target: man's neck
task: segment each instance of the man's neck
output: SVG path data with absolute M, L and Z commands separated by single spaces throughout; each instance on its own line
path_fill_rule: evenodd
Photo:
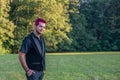
M 37 33 L 38 32 L 33 31 L 33 33 L 34 33 L 36 37 L 40 39 L 40 35 L 42 35 Z

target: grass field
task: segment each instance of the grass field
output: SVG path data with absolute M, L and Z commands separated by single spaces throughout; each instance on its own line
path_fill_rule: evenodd
M 93 52 L 89 53 L 68 53 L 66 55 L 62 53 L 63 54 L 47 54 L 46 58 L 47 68 L 44 78 L 44 80 L 120 80 L 120 52 L 110 52 L 110 55 L 108 51 L 108 53 L 103 52 L 101 53 L 96 52 L 92 53 Z M 0 55 L 0 80 L 26 80 L 23 69 L 22 68 L 19 63 L 18 59 L 18 55 L 16 54 L 9 54 L 5 55 Z

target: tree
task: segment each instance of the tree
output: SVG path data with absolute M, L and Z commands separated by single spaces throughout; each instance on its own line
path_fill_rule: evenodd
M 89 0 L 86 2 L 81 3 L 81 7 L 80 10 L 82 14 L 84 14 L 88 24 L 87 24 L 86 28 L 87 32 L 91 33 L 93 37 L 96 37 L 97 38 L 97 42 L 100 46 L 101 47 L 100 50 L 103 51 L 118 50 L 120 50 L 119 45 L 119 40 L 120 38 L 116 36 L 120 35 L 119 34 L 119 14 L 118 16 L 119 12 L 119 2 L 120 4 L 119 0 L 99 0 L 101 1 L 95 0 Z
M 70 25 L 67 23 L 69 23 L 68 16 L 67 12 L 64 10 L 67 10 L 67 6 L 66 8 L 63 6 L 67 0 L 61 1 L 60 2 L 56 0 L 41 0 L 43 1 L 35 0 L 28 0 L 24 1 L 20 1 L 17 3 L 12 3 L 11 6 L 12 8 L 10 13 L 11 17 L 10 18 L 17 26 L 14 33 L 15 35 L 15 39 L 16 45 L 15 50 L 19 50 L 18 49 L 24 36 L 26 36 L 32 29 L 34 25 L 33 24 L 34 20 L 37 18 L 42 17 L 46 19 L 47 23 L 47 25 L 45 33 L 43 35 L 45 38 L 46 43 L 47 47 L 47 51 L 56 51 L 57 49 L 57 44 L 64 40 L 69 40 L 69 39 L 66 34 L 67 33 L 70 31 Z
M 120 33 L 120 1 L 118 0 L 112 0 L 109 2 L 109 6 L 107 10 L 106 11 L 105 17 L 106 16 L 108 20 L 107 19 L 107 24 L 109 28 L 110 32 L 110 36 L 109 34 L 110 38 L 109 41 L 111 45 L 111 50 L 115 51 L 119 51 L 120 49 L 120 35 L 119 37 Z
M 15 26 L 9 19 L 8 16 L 9 18 L 9 14 L 8 13 L 10 9 L 9 3 L 11 2 L 7 0 L 4 0 L 6 1 L 0 0 L 0 54 L 10 53 L 11 52 L 11 48 L 14 43 L 13 39 L 14 37 L 13 33 Z
M 92 35 L 87 32 L 86 31 L 86 27 L 85 27 L 87 24 L 85 17 L 81 12 L 80 14 L 79 7 L 80 9 L 79 0 L 75 0 L 74 2 L 74 0 L 70 0 L 69 3 L 69 11 L 70 17 L 69 15 L 71 25 L 72 27 L 72 29 L 70 33 L 68 33 L 68 36 L 71 38 L 72 42 L 71 44 L 67 44 L 66 42 L 60 44 L 64 47 L 61 51 L 65 50 L 63 51 L 86 51 L 90 50 L 88 51 L 96 50 L 97 47 L 96 38 L 92 37 Z

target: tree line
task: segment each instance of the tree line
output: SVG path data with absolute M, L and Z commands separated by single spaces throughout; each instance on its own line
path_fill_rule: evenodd
M 32 32 L 34 24 L 34 20 L 39 17 L 42 17 L 46 19 L 47 23 L 46 29 L 43 35 L 41 35 L 45 37 L 46 46 L 46 50 L 49 52 L 57 52 L 80 51 L 119 51 L 120 49 L 120 0 L 4 0 L 0 0 L 0 49 L 1 53 L 0 54 L 11 53 L 17 53 L 23 40 L 25 36 Z

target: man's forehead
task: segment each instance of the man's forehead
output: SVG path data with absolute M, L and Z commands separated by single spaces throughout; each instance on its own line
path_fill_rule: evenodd
M 39 21 L 39 25 L 46 26 L 46 23 L 40 22 Z

